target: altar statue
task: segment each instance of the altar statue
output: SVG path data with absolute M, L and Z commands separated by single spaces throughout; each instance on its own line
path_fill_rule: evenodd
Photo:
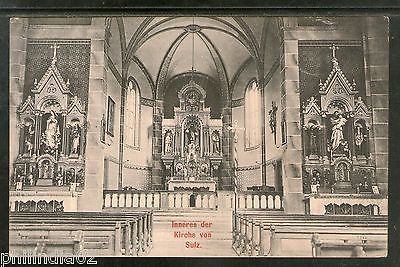
M 199 96 L 195 93 L 197 92 L 191 91 L 193 92 L 189 92 L 186 96 L 186 110 L 189 111 L 198 111 L 199 109 Z
M 42 176 L 41 178 L 45 179 L 49 179 L 51 178 L 50 173 L 50 163 L 47 161 L 46 160 L 43 164 L 42 171 Z
M 172 153 L 172 139 L 171 132 L 168 131 L 165 136 L 165 153 L 168 154 Z
M 30 124 L 25 127 L 27 127 L 26 132 L 26 136 L 24 141 L 25 143 L 25 152 L 31 155 L 32 153 L 33 147 L 33 143 L 35 131 L 34 130 L 33 125 L 32 123 L 28 123 Z
M 362 126 L 358 124 L 355 127 L 355 142 L 356 146 L 361 146 L 362 142 L 363 144 L 364 138 L 362 131 Z
M 339 146 L 342 142 L 344 138 L 343 135 L 343 128 L 345 125 L 347 121 L 348 120 L 341 115 L 343 114 L 338 114 L 337 110 L 334 114 L 335 116 L 335 118 L 331 118 L 331 123 L 333 124 L 331 137 L 332 151 L 335 151 Z
M 318 154 L 318 127 L 315 123 L 309 122 L 309 127 L 310 145 L 310 152 L 313 156 L 314 155 Z
M 198 135 L 197 129 L 196 131 L 194 124 L 190 125 L 188 129 L 186 129 L 187 139 L 186 144 L 189 144 L 191 142 L 197 143 Z
M 197 162 L 197 155 L 196 151 L 197 149 L 196 145 L 193 140 L 191 140 L 187 147 L 187 159 L 186 161 L 188 162 L 192 160 L 195 160 L 193 161 Z
M 46 141 L 46 145 L 51 148 L 55 148 L 57 147 L 57 143 L 58 135 L 60 134 L 59 127 L 55 112 L 52 109 L 49 119 L 47 120 L 45 133 Z
M 80 137 L 81 133 L 80 132 L 80 128 L 78 123 L 77 123 L 73 125 L 71 132 L 71 139 L 72 137 L 71 146 L 71 153 L 69 154 L 79 154 L 79 149 L 78 151 L 80 141 Z
M 220 152 L 220 140 L 219 135 L 217 131 L 214 131 L 212 134 L 211 140 L 212 138 L 212 153 L 217 154 L 221 153 Z

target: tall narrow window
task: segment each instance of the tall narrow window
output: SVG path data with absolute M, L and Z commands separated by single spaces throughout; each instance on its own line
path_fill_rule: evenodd
M 252 80 L 248 85 L 245 92 L 245 146 L 247 149 L 256 148 L 260 143 L 260 118 L 261 98 L 259 88 L 256 80 Z
M 140 96 L 138 88 L 131 78 L 128 82 L 127 94 L 126 103 L 126 117 L 125 121 L 126 129 L 126 144 L 137 147 L 139 146 L 139 140 L 140 132 L 139 134 L 140 114 Z

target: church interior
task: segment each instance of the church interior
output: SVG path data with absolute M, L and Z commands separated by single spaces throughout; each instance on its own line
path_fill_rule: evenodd
M 299 256 L 385 256 L 387 247 L 389 63 L 388 20 L 384 17 L 300 17 L 198 16 L 39 17 L 10 18 L 10 121 L 9 205 L 10 213 L 10 246 L 18 252 L 23 247 L 31 247 L 32 251 L 51 251 L 56 243 L 72 253 L 83 250 L 94 255 L 196 255 Z M 181 241 L 170 238 L 166 224 L 174 218 L 216 219 L 213 238 L 204 242 L 201 250 L 179 250 Z M 68 221 L 79 231 L 61 241 L 54 233 L 56 218 Z M 100 223 L 110 234 L 111 238 L 99 235 Z M 92 229 L 79 229 L 86 221 L 94 220 Z M 170 252 L 161 252 L 159 244 L 172 247 Z M 36 220 L 43 225 L 26 224 Z

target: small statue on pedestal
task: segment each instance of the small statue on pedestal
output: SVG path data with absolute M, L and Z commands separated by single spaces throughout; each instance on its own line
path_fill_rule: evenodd
M 35 132 L 33 128 L 33 123 L 29 123 L 26 127 L 27 127 L 26 132 L 26 134 L 24 142 L 25 146 L 25 150 L 24 152 L 30 156 L 32 155 L 33 149 L 33 144 L 34 136 Z
M 171 133 L 172 132 L 168 131 L 165 136 L 165 153 L 168 154 L 172 153 L 172 138 Z
M 343 130 L 343 128 L 348 120 L 342 116 L 344 115 L 338 113 L 338 111 L 335 111 L 334 116 L 335 117 L 331 118 L 332 127 L 331 142 L 331 146 L 332 152 L 336 150 L 339 146 L 339 145 L 343 143 L 344 139 Z
M 212 134 L 212 138 L 211 136 L 212 142 L 212 153 L 215 154 L 219 154 L 220 152 L 220 142 L 219 133 L 216 131 L 215 130 Z
M 193 140 L 191 140 L 187 147 L 187 159 L 186 161 L 187 163 L 192 160 L 196 162 L 197 162 L 197 152 L 196 154 L 197 149 L 196 145 Z
M 71 148 L 70 155 L 78 155 L 79 153 L 80 135 L 81 137 L 80 128 L 80 127 L 78 123 L 76 123 L 72 126 L 71 133 Z

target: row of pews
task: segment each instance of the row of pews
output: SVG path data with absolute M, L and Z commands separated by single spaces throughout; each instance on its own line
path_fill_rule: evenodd
M 270 214 L 257 212 L 239 213 L 234 212 L 232 217 L 233 237 L 233 248 L 238 255 L 249 256 L 285 256 L 314 257 L 384 257 L 387 253 L 387 238 L 388 216 L 328 216 L 306 215 Z
M 73 255 L 96 256 L 138 256 L 147 254 L 152 249 L 153 221 L 153 212 L 129 212 L 121 213 L 89 212 L 38 213 L 9 213 L 9 252 L 13 255 L 39 255 L 66 256 Z

